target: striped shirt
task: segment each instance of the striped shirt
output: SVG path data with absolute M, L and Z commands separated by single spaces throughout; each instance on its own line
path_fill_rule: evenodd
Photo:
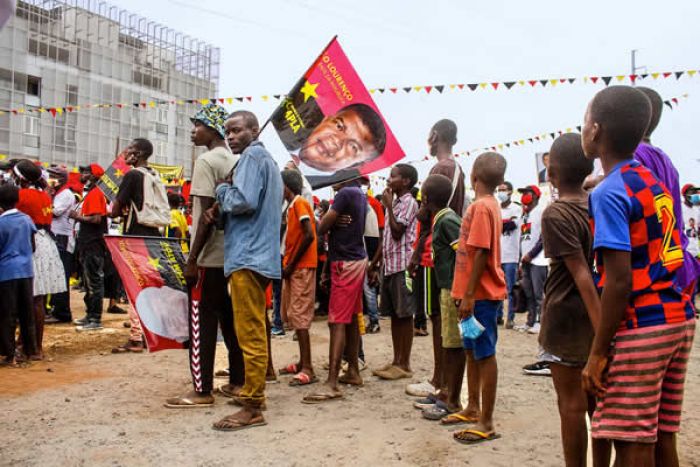
M 416 237 L 416 218 L 418 210 L 418 204 L 409 191 L 393 201 L 392 208 L 395 217 L 398 223 L 406 226 L 405 232 L 399 240 L 395 240 L 392 235 L 389 218 L 389 214 L 386 215 L 386 222 L 383 237 L 383 245 L 384 275 L 394 274 L 405 270 L 413 253 L 413 247 Z

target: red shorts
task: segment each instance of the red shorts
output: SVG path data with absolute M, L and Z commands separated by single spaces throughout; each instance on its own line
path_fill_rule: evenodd
M 644 443 L 656 443 L 658 430 L 673 433 L 679 431 L 685 378 L 695 327 L 695 319 L 681 323 L 618 331 L 612 349 L 605 383 L 606 392 L 602 399 L 598 400 L 591 424 L 592 438 Z
M 352 322 L 352 316 L 361 313 L 363 309 L 363 287 L 367 265 L 367 259 L 353 261 L 334 261 L 329 264 L 331 275 L 331 283 L 328 319 L 329 324 L 348 324 Z

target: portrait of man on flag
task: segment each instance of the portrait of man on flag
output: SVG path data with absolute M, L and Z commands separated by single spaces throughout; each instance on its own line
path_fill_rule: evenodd
M 315 189 L 372 172 L 389 166 L 402 158 L 404 154 L 393 134 L 336 39 L 333 39 L 323 52 L 285 98 L 270 118 L 291 157 Z

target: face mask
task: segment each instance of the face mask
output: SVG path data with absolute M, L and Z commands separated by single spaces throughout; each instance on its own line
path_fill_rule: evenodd
M 694 205 L 700 204 L 700 194 L 694 194 L 690 196 L 690 200 L 691 204 L 696 204 Z
M 532 203 L 533 199 L 533 195 L 529 193 L 526 194 L 525 194 L 521 197 L 521 201 L 523 205 L 528 205 Z
M 496 194 L 496 196 L 499 201 L 499 202 L 503 203 L 509 200 L 510 199 L 510 195 L 506 192 L 501 191 L 497 191 Z

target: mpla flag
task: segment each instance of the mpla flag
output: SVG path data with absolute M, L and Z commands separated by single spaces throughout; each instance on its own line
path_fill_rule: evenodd
M 108 203 L 113 202 L 116 197 L 124 175 L 129 171 L 131 167 L 127 165 L 123 154 L 120 154 L 97 182 L 97 186 L 104 194 L 107 197 Z
M 335 37 L 281 103 L 272 115 L 271 120 L 287 150 L 314 188 L 318 188 L 373 172 L 389 166 L 404 157 L 404 152 Z
M 177 239 L 151 237 L 105 236 L 105 240 L 115 266 L 121 278 L 131 305 L 135 308 L 141 322 L 149 352 L 168 349 L 184 349 L 189 338 L 188 317 L 188 298 L 186 285 L 183 273 L 185 262 L 180 243 Z

